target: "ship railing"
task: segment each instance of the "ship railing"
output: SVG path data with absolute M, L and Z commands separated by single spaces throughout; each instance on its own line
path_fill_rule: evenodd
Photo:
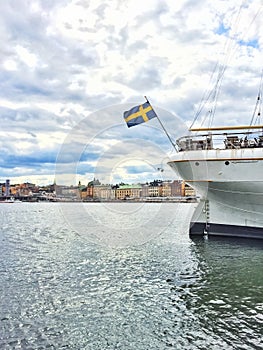
M 178 139 L 176 142 L 179 151 L 195 151 L 200 150 L 223 149 L 231 149 L 250 148 L 254 148 L 263 147 L 263 134 L 256 131 L 247 131 L 243 132 L 213 133 L 190 135 L 184 136 Z

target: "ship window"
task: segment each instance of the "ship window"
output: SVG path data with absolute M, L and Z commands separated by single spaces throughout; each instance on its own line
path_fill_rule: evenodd
M 229 165 L 230 164 L 229 161 L 225 161 L 225 165 Z
M 199 166 L 199 162 L 195 162 L 195 165 L 198 166 Z

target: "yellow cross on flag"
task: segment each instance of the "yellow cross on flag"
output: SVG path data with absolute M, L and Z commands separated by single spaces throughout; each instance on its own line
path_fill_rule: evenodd
M 153 118 L 158 117 L 157 116 L 149 102 L 145 102 L 144 104 L 134 107 L 131 110 L 124 112 L 124 118 L 126 122 L 128 127 L 131 127 L 148 121 Z

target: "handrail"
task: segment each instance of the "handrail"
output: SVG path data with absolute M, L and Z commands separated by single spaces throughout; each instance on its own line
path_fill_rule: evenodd
M 176 144 L 178 145 L 179 151 L 186 150 L 200 150 L 223 149 L 227 149 L 250 148 L 259 147 L 263 148 L 263 136 L 260 130 L 248 131 L 244 131 L 242 132 L 239 131 L 235 132 L 233 131 L 227 132 L 200 134 L 185 135 L 176 140 Z M 216 147 L 217 144 L 220 147 Z
M 197 128 L 191 128 L 188 130 L 194 132 L 201 131 L 212 131 L 229 130 L 238 130 L 255 129 L 263 129 L 263 125 L 257 125 L 251 126 L 251 125 L 249 126 L 231 126 L 213 127 L 207 127 L 201 128 L 203 127 Z

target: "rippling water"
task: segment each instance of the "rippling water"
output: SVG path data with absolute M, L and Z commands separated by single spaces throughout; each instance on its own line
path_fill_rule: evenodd
M 0 205 L 0 349 L 89 349 L 93 350 L 112 349 L 154 349 L 263 349 L 263 242 L 243 240 L 192 240 L 188 238 L 187 225 L 192 208 L 191 204 L 135 204 L 131 203 L 101 204 L 16 203 Z

